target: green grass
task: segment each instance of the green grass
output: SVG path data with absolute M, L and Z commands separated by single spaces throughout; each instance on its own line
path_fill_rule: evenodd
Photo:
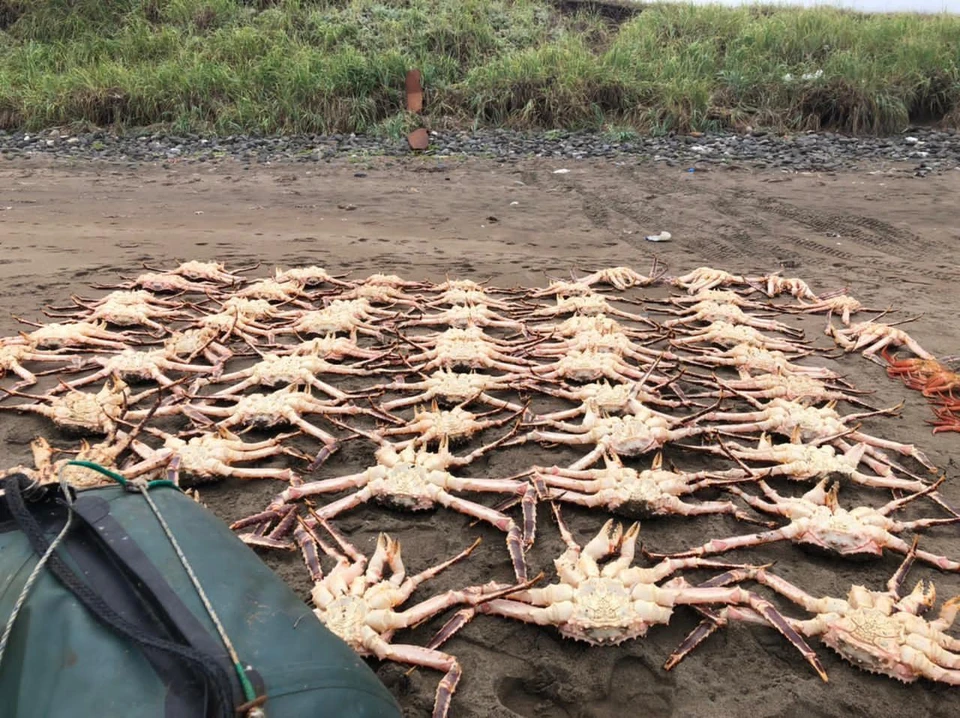
M 0 0 L 0 128 L 34 130 L 52 126 L 112 126 L 123 129 L 160 124 L 176 131 L 257 132 L 373 132 L 398 137 L 413 124 L 402 108 L 404 73 L 411 67 L 421 68 L 427 90 L 425 110 L 431 127 L 597 128 L 627 137 L 632 132 L 758 127 L 791 130 L 828 128 L 861 132 L 897 131 L 913 120 L 960 125 L 960 16 L 864 15 L 827 9 L 808 10 L 674 6 L 648 6 L 622 22 L 584 13 L 565 14 L 546 2 L 523 0 Z

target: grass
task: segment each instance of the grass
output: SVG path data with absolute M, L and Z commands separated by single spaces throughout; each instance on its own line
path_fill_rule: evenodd
M 373 132 L 398 137 L 416 122 L 403 112 L 403 77 L 408 68 L 420 68 L 427 88 L 425 112 L 432 127 L 593 128 L 628 137 L 632 133 L 759 127 L 786 130 L 821 129 L 882 133 L 922 120 L 960 125 L 960 16 L 865 15 L 824 8 L 813 10 L 672 5 L 624 6 L 612 14 L 595 2 L 590 10 L 570 13 L 571 1 L 554 4 L 533 0 L 0 0 L 0 128 L 35 130 L 53 126 L 112 126 L 121 130 L 157 124 L 178 132 L 259 133 Z

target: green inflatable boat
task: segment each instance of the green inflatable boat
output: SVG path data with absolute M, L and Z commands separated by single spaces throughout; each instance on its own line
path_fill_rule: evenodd
M 37 487 L 18 474 L 0 485 L 0 633 L 8 625 L 19 597 L 25 597 L 0 660 L 0 718 L 94 717 L 101 718 L 258 718 L 401 718 L 400 707 L 372 671 L 348 646 L 318 622 L 310 609 L 210 512 L 164 481 L 147 492 L 174 536 L 233 647 L 236 663 L 175 549 L 144 495 L 130 487 L 110 487 L 73 493 L 69 529 L 26 593 L 23 588 L 40 559 L 67 522 L 68 509 L 59 485 Z

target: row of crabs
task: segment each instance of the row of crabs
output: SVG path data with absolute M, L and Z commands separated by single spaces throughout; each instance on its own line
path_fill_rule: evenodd
M 60 324 L 44 325 L 3 342 L 8 368 L 28 384 L 37 378 L 23 364 L 48 361 L 97 371 L 14 409 L 46 414 L 62 427 L 107 435 L 107 442 L 82 448 L 80 457 L 115 467 L 128 448 L 139 458 L 120 467 L 130 478 L 170 467 L 201 478 L 220 475 L 287 480 L 290 484 L 264 512 L 235 523 L 245 542 L 266 547 L 300 547 L 316 584 L 313 596 L 320 619 L 363 653 L 440 668 L 447 672 L 437 691 L 435 715 L 445 715 L 461 669 L 454 658 L 436 649 L 476 611 L 557 626 L 564 635 L 604 645 L 644 635 L 649 626 L 669 621 L 674 604 L 731 604 L 723 613 L 702 608 L 712 628 L 731 617 L 774 624 L 822 672 L 802 638 L 813 630 L 782 617 L 770 603 L 738 586 L 690 586 L 681 578 L 658 583 L 682 568 L 731 568 L 722 581 L 751 578 L 782 588 L 765 570 L 710 561 L 702 556 L 777 540 L 811 543 L 844 555 L 895 550 L 954 571 L 960 564 L 909 546 L 897 534 L 955 520 L 951 518 L 898 522 L 889 514 L 926 495 L 953 512 L 932 485 L 891 460 L 884 451 L 898 451 L 933 469 L 917 449 L 862 433 L 858 421 L 893 409 L 839 415 L 837 402 L 861 403 L 854 388 L 828 369 L 795 362 L 814 351 L 798 330 L 769 318 L 770 311 L 838 314 L 844 327 L 826 330 L 844 350 L 863 349 L 871 359 L 891 345 L 904 344 L 922 359 L 930 356 L 900 329 L 873 321 L 851 325 L 851 315 L 865 308 L 843 292 L 817 297 L 801 280 L 778 277 L 748 278 L 705 268 L 667 280 L 656 263 L 647 277 L 621 267 L 536 290 L 493 290 L 465 279 L 430 285 L 379 275 L 354 283 L 313 268 L 278 273 L 273 279 L 249 282 L 219 266 L 188 263 L 172 271 L 144 274 L 99 301 L 76 298 Z M 398 612 L 417 585 L 471 550 L 414 578 L 405 578 L 397 544 L 383 536 L 369 564 L 329 523 L 332 518 L 371 499 L 408 511 L 441 505 L 470 514 L 505 532 L 517 581 L 450 592 Z M 554 511 L 568 551 L 555 562 L 560 582 L 533 589 L 523 555 L 533 542 L 537 502 L 567 503 L 632 515 L 725 513 L 760 524 L 731 501 L 687 502 L 682 498 L 709 487 L 726 489 L 756 510 L 789 520 L 762 533 L 710 542 L 661 560 L 651 569 L 632 567 L 638 525 L 624 532 L 610 522 L 581 550 Z M 359 474 L 304 483 L 291 469 L 232 466 L 285 453 L 310 460 L 280 437 L 246 443 L 232 430 L 289 424 L 323 442 L 310 467 L 320 466 L 344 440 L 304 418 L 312 414 L 377 444 L 376 464 Z M 592 451 L 569 467 L 538 467 L 506 479 L 459 478 L 449 473 L 494 449 L 532 441 L 590 446 Z M 651 468 L 639 472 L 621 459 L 653 452 L 668 444 L 733 459 L 734 469 L 693 473 L 664 469 L 658 452 Z M 825 479 L 834 473 L 868 486 L 911 492 L 880 507 L 843 509 Z M 665 281 L 687 290 L 687 295 L 645 300 L 647 315 L 619 309 L 598 286 L 621 290 Z M 392 645 L 394 632 L 462 603 L 470 604 L 426 647 Z M 493 394 L 508 390 L 548 394 L 576 402 L 572 409 L 542 414 Z M 945 658 L 903 650 L 897 658 L 898 677 L 953 680 L 929 668 Z M 401 376 L 352 394 L 318 378 L 326 375 Z M 514 426 L 495 441 L 459 457 L 449 444 L 508 423 Z M 820 482 L 800 498 L 783 497 L 764 481 L 773 475 Z M 53 463 L 50 446 L 38 438 L 35 473 L 47 480 L 63 462 Z M 150 425 L 163 416 L 186 416 L 196 428 L 176 436 Z M 298 500 L 346 490 L 353 493 L 300 515 Z M 461 497 L 463 491 L 504 494 L 507 503 L 494 509 Z M 225 373 L 226 361 L 250 353 L 260 359 L 245 369 Z M 921 602 L 886 610 L 890 622 L 930 604 Z M 383 423 L 373 431 L 342 421 L 362 414 Z M 159 386 L 134 395 L 125 380 L 152 380 Z M 523 504 L 522 530 L 505 511 L 514 501 Z M 756 447 L 719 438 L 762 433 Z M 751 411 L 723 411 L 722 400 L 746 401 Z M 847 614 L 834 608 L 829 630 L 841 631 Z M 319 551 L 338 561 L 329 575 L 320 570 Z M 140 431 L 163 439 L 162 448 L 152 448 L 138 438 Z M 867 668 L 890 666 L 889 646 Z M 772 305 L 770 297 L 791 294 L 797 303 Z M 415 395 L 375 403 L 384 391 Z M 96 395 L 80 389 L 101 380 L 108 381 Z M 392 413 L 419 404 L 410 421 Z M 186 302 L 178 293 L 204 294 L 203 302 Z M 479 415 L 469 410 L 476 401 L 494 409 Z M 270 393 L 243 393 L 258 386 L 282 387 Z M 737 370 L 736 379 L 718 378 L 725 367 Z M 134 349 L 149 342 L 162 342 L 162 350 Z M 414 335 L 409 327 L 448 327 Z M 760 487 L 760 496 L 742 490 L 747 482 Z M 690 438 L 708 438 L 712 444 L 686 445 Z M 788 443 L 774 443 L 769 434 L 787 435 Z M 220 383 L 229 386 L 213 393 L 200 393 Z M 850 610 L 867 610 L 851 596 Z M 649 314 L 674 315 L 658 323 Z M 361 347 L 364 334 L 378 343 Z M 134 407 L 153 396 L 150 408 Z

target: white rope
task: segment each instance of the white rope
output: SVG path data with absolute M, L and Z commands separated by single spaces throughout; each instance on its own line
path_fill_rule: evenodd
M 59 479 L 61 490 L 66 502 L 68 513 L 66 521 L 61 531 L 50 544 L 32 571 L 24 585 L 14 605 L 13 610 L 5 626 L 3 633 L 0 637 L 0 666 L 2 666 L 3 657 L 16 620 L 25 603 L 34 584 L 39 577 L 45 565 L 66 536 L 71 527 L 74 515 L 73 508 L 73 499 L 63 471 L 68 467 L 65 465 L 60 468 Z

